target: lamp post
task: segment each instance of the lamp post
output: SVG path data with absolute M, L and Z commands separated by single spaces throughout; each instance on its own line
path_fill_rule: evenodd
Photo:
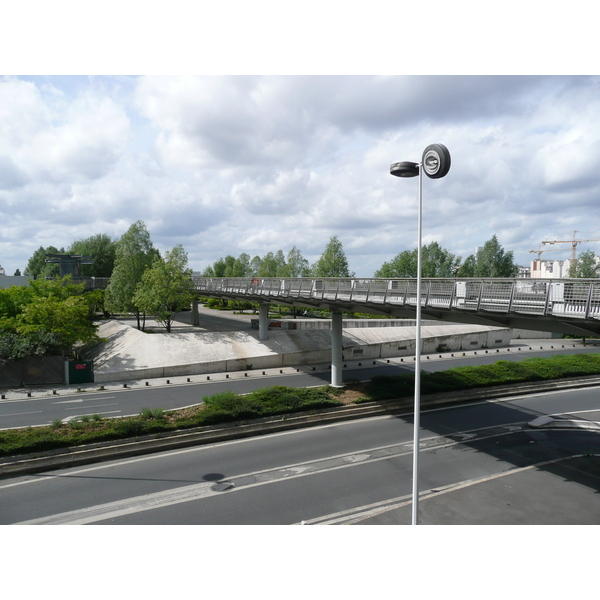
M 421 163 L 405 162 L 393 163 L 390 167 L 390 173 L 395 176 L 407 178 L 419 176 L 418 215 L 418 242 L 417 267 L 416 318 L 415 363 L 414 415 L 413 452 L 412 518 L 412 525 L 418 525 L 418 508 L 419 496 L 418 483 L 419 449 L 420 409 L 420 385 L 421 375 L 420 371 L 421 339 L 421 284 L 422 262 L 422 180 L 423 170 L 428 177 L 435 179 L 444 177 L 449 171 L 451 162 L 450 155 L 446 147 L 441 144 L 432 144 L 424 150 Z

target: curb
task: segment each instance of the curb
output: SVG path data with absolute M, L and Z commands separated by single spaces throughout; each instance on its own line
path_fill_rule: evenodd
M 19 455 L 0 459 L 0 477 L 82 465 L 102 461 L 225 441 L 355 419 L 401 413 L 411 413 L 413 406 L 413 396 L 402 398 L 320 410 L 318 413 L 312 412 L 299 413 L 272 418 L 255 420 L 249 423 L 238 422 L 220 426 L 210 426 L 170 433 L 156 434 L 114 442 L 106 442 L 24 455 Z M 422 409 L 495 398 L 500 398 L 561 389 L 575 389 L 600 385 L 600 376 L 589 377 L 493 387 L 476 390 L 425 395 L 421 399 Z M 545 427 L 589 429 L 600 430 L 600 423 L 543 417 L 539 417 L 527 425 L 537 428 Z

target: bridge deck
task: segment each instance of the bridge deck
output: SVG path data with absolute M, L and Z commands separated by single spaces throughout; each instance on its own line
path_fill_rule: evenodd
M 434 278 L 422 280 L 421 297 L 422 317 L 458 322 L 503 326 L 587 336 L 600 334 L 600 279 L 452 279 Z M 257 302 L 311 307 L 329 310 L 388 315 L 401 318 L 415 316 L 417 299 L 417 279 L 299 278 L 213 278 L 193 277 L 195 288 L 201 296 L 218 297 Z

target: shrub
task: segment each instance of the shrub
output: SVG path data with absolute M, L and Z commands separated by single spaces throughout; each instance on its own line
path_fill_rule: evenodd
M 164 414 L 164 410 L 161 408 L 153 408 L 155 409 L 147 408 L 143 408 L 140 412 L 140 417 L 150 420 L 155 419 L 164 419 L 165 415 Z

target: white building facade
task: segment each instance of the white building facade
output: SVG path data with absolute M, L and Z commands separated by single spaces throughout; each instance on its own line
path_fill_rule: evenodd
M 571 263 L 571 259 L 559 260 L 549 260 L 537 259 L 532 261 L 531 265 L 530 276 L 532 278 L 557 278 L 555 279 L 569 278 Z

